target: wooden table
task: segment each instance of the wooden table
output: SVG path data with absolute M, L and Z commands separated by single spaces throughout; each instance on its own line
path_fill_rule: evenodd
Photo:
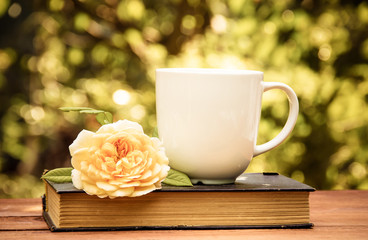
M 255 229 L 233 230 L 161 230 L 151 231 L 147 230 L 141 231 L 116 231 L 110 232 L 106 231 L 94 232 L 63 232 L 53 233 L 49 231 L 41 215 L 41 199 L 0 199 L 0 239 L 35 239 L 39 240 L 44 239 L 61 239 L 65 240 L 72 239 L 173 239 L 177 240 L 184 239 L 198 239 L 202 238 L 214 240 L 217 239 L 244 239 L 249 236 L 252 239 L 347 239 L 368 239 L 368 191 L 346 190 L 348 191 L 318 191 L 311 193 L 310 199 L 311 217 L 311 222 L 315 224 L 314 229 Z

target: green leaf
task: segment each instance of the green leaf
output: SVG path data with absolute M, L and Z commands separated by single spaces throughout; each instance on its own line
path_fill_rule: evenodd
M 163 183 L 174 186 L 193 186 L 188 176 L 185 174 L 179 171 L 175 170 L 171 168 L 168 173 L 168 175 L 164 181 L 163 182 Z
M 81 110 L 80 113 L 93 114 L 105 113 L 104 112 L 103 110 L 90 109 L 87 109 L 85 110 Z
M 93 110 L 92 108 L 84 107 L 60 107 L 59 109 L 62 111 L 66 112 L 75 111 L 91 110 Z
M 109 112 L 100 112 L 102 113 L 98 113 L 96 116 L 97 121 L 102 125 L 108 124 L 113 122 L 113 117 L 111 113 Z
M 52 170 L 51 170 L 44 174 L 41 178 L 41 179 L 48 180 L 52 182 L 59 183 L 63 183 L 72 182 L 71 171 L 74 169 L 72 168 L 57 168 Z
M 113 123 L 113 115 L 109 112 L 104 111 L 106 112 L 104 113 L 106 118 L 107 119 L 109 123 Z
M 157 137 L 158 139 L 159 135 L 158 133 L 158 129 L 156 126 L 153 130 L 152 135 L 152 137 Z
M 109 112 L 86 107 L 61 107 L 59 109 L 65 112 L 73 111 L 77 111 L 81 113 L 90 114 L 95 114 L 96 116 L 96 120 L 102 125 L 108 124 L 113 122 L 113 115 Z

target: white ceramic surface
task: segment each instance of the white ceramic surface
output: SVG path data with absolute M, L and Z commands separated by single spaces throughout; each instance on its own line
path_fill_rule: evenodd
M 297 98 L 293 90 L 285 84 L 273 82 L 263 82 L 263 73 L 257 71 L 213 69 L 156 69 L 156 97 L 157 117 L 159 137 L 163 142 L 171 167 L 187 174 L 194 183 L 200 181 L 206 184 L 220 184 L 233 182 L 237 176 L 244 172 L 253 157 L 274 148 L 283 142 L 291 132 L 296 122 L 299 107 Z M 271 89 L 281 89 L 287 94 L 290 105 L 289 117 L 282 131 L 273 140 L 261 145 L 256 145 L 258 127 L 260 118 L 262 93 Z

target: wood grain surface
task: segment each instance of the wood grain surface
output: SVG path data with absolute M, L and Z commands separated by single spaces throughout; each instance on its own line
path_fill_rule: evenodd
M 173 239 L 177 240 L 184 239 L 243 239 L 247 238 L 254 239 L 296 239 L 300 240 L 305 239 L 368 239 L 368 191 L 346 190 L 342 191 L 317 191 L 310 194 L 311 221 L 315 226 L 311 229 L 260 229 L 226 230 L 192 230 L 122 231 L 77 232 L 62 232 L 54 233 L 49 231 L 46 224 L 41 216 L 42 212 L 41 199 L 0 199 L 0 239 L 65 239 L 153 239 Z

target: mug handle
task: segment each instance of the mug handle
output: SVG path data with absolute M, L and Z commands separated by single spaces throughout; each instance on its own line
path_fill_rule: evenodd
M 287 121 L 280 133 L 276 137 L 269 141 L 265 143 L 260 145 L 256 145 L 254 149 L 254 156 L 259 155 L 276 147 L 282 143 L 291 133 L 295 125 L 297 118 L 299 110 L 299 104 L 298 99 L 294 91 L 287 85 L 282 83 L 276 82 L 262 82 L 263 88 L 263 92 L 273 89 L 279 89 L 283 90 L 286 94 L 288 98 L 289 104 L 289 113 Z

